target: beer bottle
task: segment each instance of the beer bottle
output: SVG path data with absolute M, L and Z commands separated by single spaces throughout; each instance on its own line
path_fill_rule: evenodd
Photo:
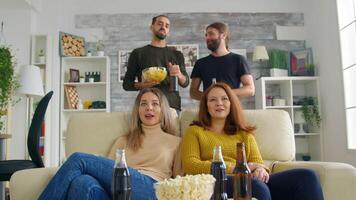
M 245 151 L 245 147 L 244 143 L 237 143 L 237 152 L 236 165 L 233 171 L 233 199 L 236 200 L 251 200 L 252 196 L 251 179 L 251 173 L 247 163 Z
M 221 146 L 214 146 L 213 153 L 213 158 L 211 166 L 211 173 L 214 177 L 216 180 L 214 188 L 214 192 L 211 198 L 211 200 L 228 200 L 227 194 L 226 191 L 226 184 L 227 180 L 226 173 L 226 166 L 222 156 L 222 153 Z
M 112 199 L 115 200 L 130 200 L 131 198 L 131 183 L 129 171 L 127 167 L 125 155 L 125 150 L 123 149 L 117 149 L 116 154 L 116 159 L 113 171 L 112 182 L 111 191 L 112 189 Z

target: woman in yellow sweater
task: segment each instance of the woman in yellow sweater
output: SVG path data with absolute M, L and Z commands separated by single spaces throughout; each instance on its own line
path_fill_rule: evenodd
M 236 161 L 236 142 L 245 142 L 247 161 L 253 177 L 252 184 L 252 196 L 260 200 L 278 199 L 319 200 L 323 199 L 322 191 L 317 177 L 313 171 L 306 169 L 297 169 L 269 175 L 269 170 L 264 164 L 256 142 L 252 133 L 255 129 L 255 127 L 248 125 L 244 118 L 242 108 L 238 99 L 233 93 L 231 88 L 226 83 L 217 83 L 212 85 L 204 92 L 200 103 L 199 116 L 198 121 L 193 122 L 191 126 L 187 129 L 182 141 L 182 161 L 184 173 L 191 174 L 210 173 L 210 169 L 213 156 L 213 147 L 216 145 L 221 145 L 224 160 L 226 164 L 226 169 L 228 174 L 232 174 Z M 228 175 L 227 188 L 228 197 L 232 197 L 232 177 Z
M 112 179 L 112 172 L 114 164 L 115 152 L 117 148 L 125 148 L 128 167 L 131 179 L 131 200 L 155 200 L 156 198 L 153 186 L 155 182 L 176 176 L 181 173 L 181 163 L 179 154 L 180 138 L 174 136 L 175 128 L 167 99 L 159 89 L 153 88 L 148 88 L 140 91 L 135 101 L 131 117 L 128 134 L 124 136 L 119 137 L 114 144 L 109 154 L 109 159 L 88 154 L 80 153 L 73 153 L 57 172 L 39 198 L 41 200 L 62 200 L 66 199 L 107 200 L 111 199 L 110 191 Z

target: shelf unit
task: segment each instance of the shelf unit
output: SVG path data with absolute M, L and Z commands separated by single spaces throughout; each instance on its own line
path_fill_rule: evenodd
M 306 97 L 313 97 L 316 101 L 320 109 L 319 81 L 317 77 L 262 77 L 256 81 L 256 93 L 255 95 L 256 109 L 279 109 L 284 110 L 290 114 L 291 121 L 294 126 L 296 147 L 296 160 L 302 160 L 302 156 L 310 156 L 311 160 L 319 161 L 323 159 L 321 144 L 322 139 L 321 128 L 311 127 L 303 123 L 303 133 L 299 133 L 300 125 L 295 123 L 295 118 L 296 112 L 301 112 L 302 106 L 297 104 L 298 98 Z M 271 99 L 271 97 L 275 98 L 276 97 L 285 101 L 285 105 L 271 105 L 267 99 Z
M 60 134 L 61 141 L 60 144 L 60 160 L 63 161 L 65 153 L 64 147 L 65 139 L 65 135 L 67 124 L 71 114 L 81 112 L 81 113 L 98 112 L 110 112 L 110 61 L 109 57 L 105 56 L 92 56 L 88 57 L 61 57 L 61 97 Z M 106 108 L 90 109 L 76 109 L 70 108 L 67 99 L 65 89 L 66 86 L 75 86 L 79 99 L 81 99 L 83 103 L 86 101 L 104 101 L 106 105 Z M 79 71 L 80 76 L 84 76 L 86 72 L 100 72 L 100 81 L 96 82 L 70 82 L 70 69 L 80 70 Z
M 52 90 L 52 71 L 53 53 L 54 40 L 52 36 L 46 35 L 35 34 L 31 35 L 30 56 L 30 64 L 37 66 L 40 68 L 41 75 L 43 83 L 44 93 L 45 94 Z M 42 127 L 40 139 L 40 149 L 41 153 L 45 166 L 49 166 L 50 160 L 49 156 L 50 149 L 50 145 L 45 145 L 50 143 L 51 135 L 45 133 L 50 133 L 51 127 L 51 101 L 50 101 L 47 109 L 44 121 L 45 121 Z M 30 99 L 30 112 L 31 120 L 37 105 L 42 97 L 34 97 Z M 25 147 L 26 153 L 27 155 L 27 147 Z

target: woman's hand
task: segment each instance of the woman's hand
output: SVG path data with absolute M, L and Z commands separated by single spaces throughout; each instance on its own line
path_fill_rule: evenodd
M 251 169 L 252 177 L 253 177 L 257 179 L 266 183 L 267 183 L 269 179 L 269 175 L 265 168 L 266 167 L 262 164 L 256 163 L 251 163 L 253 162 L 249 163 L 248 164 L 250 171 Z
M 259 166 L 255 168 L 252 173 L 252 177 L 257 179 L 263 182 L 267 183 L 269 180 L 269 175 L 265 168 L 260 166 Z

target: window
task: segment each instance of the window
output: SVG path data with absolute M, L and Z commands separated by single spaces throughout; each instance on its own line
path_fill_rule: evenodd
M 356 149 L 356 93 L 354 89 L 356 85 L 356 8 L 356 0 L 337 0 L 340 37 L 341 48 L 344 83 L 345 105 L 345 109 L 347 124 L 347 129 L 348 149 Z

